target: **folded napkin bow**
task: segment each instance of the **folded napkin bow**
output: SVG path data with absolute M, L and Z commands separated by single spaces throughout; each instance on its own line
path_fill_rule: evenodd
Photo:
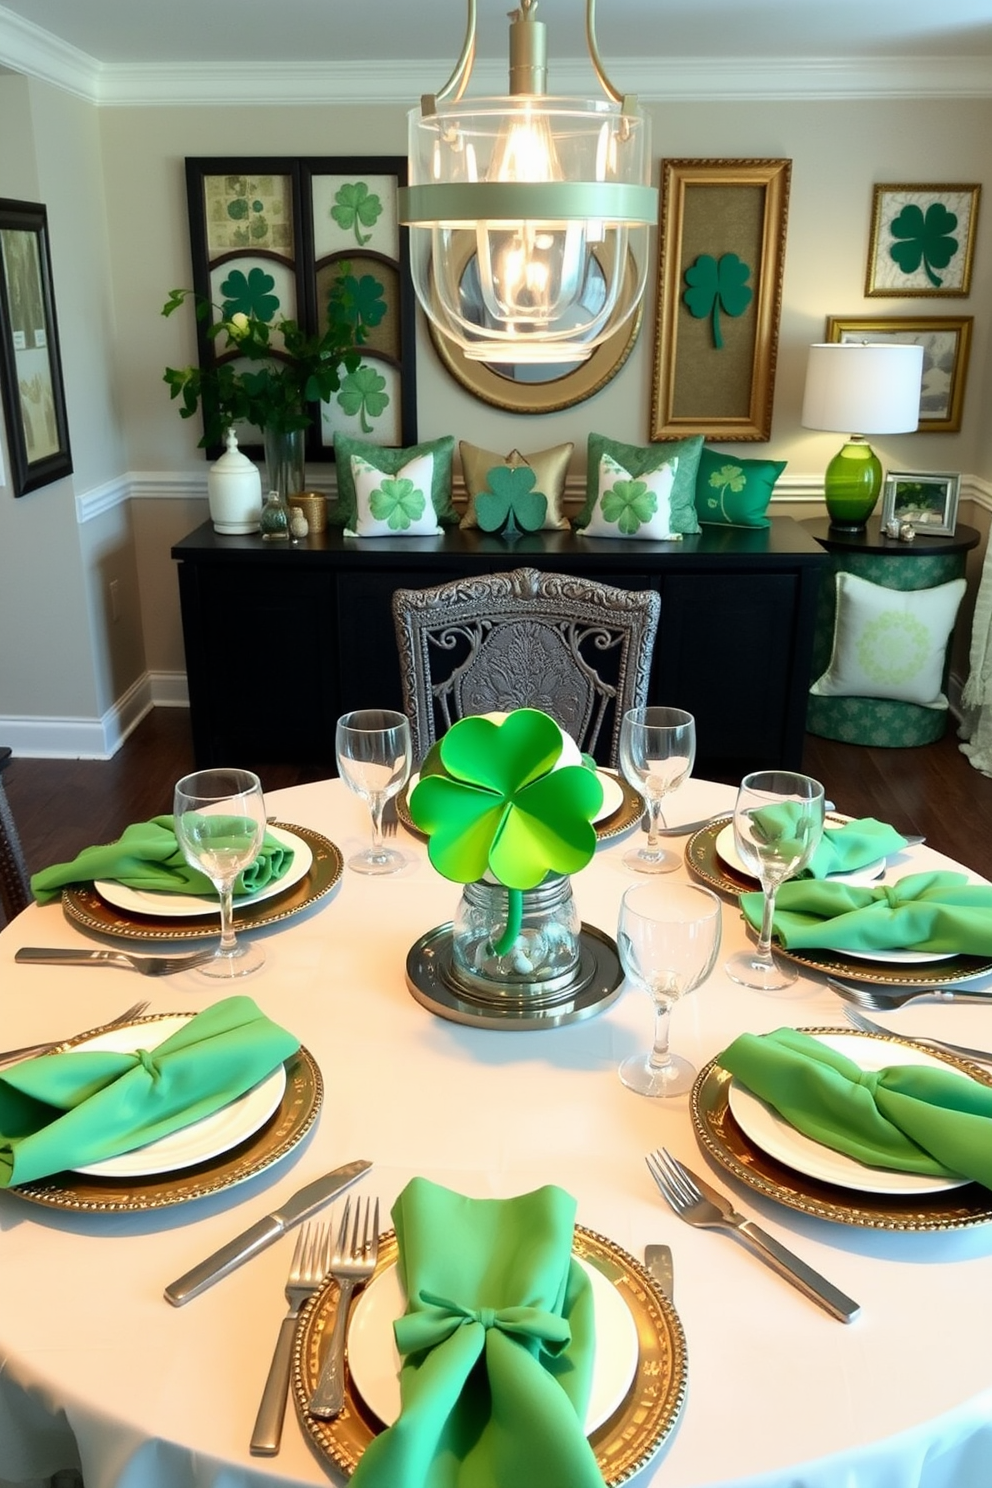
M 906 839 L 888 824 L 871 817 L 854 820 L 837 826 L 824 826 L 823 834 L 803 875 L 819 879 L 838 873 L 854 872 L 906 847 Z M 790 839 L 804 812 L 800 803 L 783 802 L 752 813 L 752 822 L 759 827 L 769 842 Z
M 802 1031 L 783 1028 L 764 1036 L 742 1034 L 719 1057 L 720 1064 L 806 1136 L 867 1165 L 914 1173 L 968 1177 L 992 1189 L 992 1089 L 957 1071 L 897 1064 L 878 1071 L 864 1071 L 852 1060 Z
M 47 1055 L 12 1066 L 0 1075 L 0 1187 L 12 1186 L 131 1151 L 217 1111 L 269 1075 L 300 1046 L 298 1039 L 265 1017 L 250 998 L 233 995 L 205 1009 L 156 1047 L 129 1053 L 80 1049 Z M 155 1040 L 154 1022 L 135 1031 L 136 1040 Z
M 490 1488 L 497 1483 L 520 1488 L 602 1488 L 602 1477 L 583 1427 L 591 1382 L 594 1341 L 593 1301 L 588 1277 L 572 1258 L 575 1200 L 552 1186 L 507 1200 L 473 1200 L 419 1178 L 408 1183 L 392 1210 L 399 1246 L 399 1266 L 409 1300 L 407 1314 L 393 1325 L 399 1350 L 405 1357 L 400 1379 L 402 1409 L 398 1420 L 369 1444 L 352 1479 L 354 1488 Z
M 38 903 L 47 903 L 58 897 L 62 887 L 68 884 L 101 880 L 114 881 L 134 889 L 216 896 L 216 891 L 207 876 L 187 862 L 175 836 L 173 818 L 170 814 L 127 826 L 121 837 L 113 843 L 86 848 L 71 862 L 52 866 L 31 876 L 31 888 Z M 239 875 L 234 887 L 235 895 L 256 892 L 289 871 L 293 858 L 293 850 L 266 834 L 259 857 Z
M 992 885 L 972 884 L 965 875 L 951 871 L 907 875 L 893 884 L 859 887 L 834 881 L 794 880 L 784 883 L 778 891 L 773 930 L 780 943 L 788 949 L 816 948 L 867 951 L 899 949 L 982 956 L 992 955 Z M 742 894 L 739 899 L 745 916 L 756 929 L 761 925 L 763 894 L 756 892 Z

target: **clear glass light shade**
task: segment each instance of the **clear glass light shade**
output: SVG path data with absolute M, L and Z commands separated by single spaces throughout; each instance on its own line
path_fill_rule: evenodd
M 412 274 L 420 304 L 439 331 L 457 343 L 470 358 L 487 361 L 579 362 L 633 314 L 643 294 L 647 270 L 649 233 L 657 212 L 657 192 L 650 184 L 650 129 L 647 119 L 607 100 L 582 101 L 535 94 L 443 105 L 433 114 L 411 111 L 409 131 L 409 187 L 400 193 L 400 218 L 409 224 Z

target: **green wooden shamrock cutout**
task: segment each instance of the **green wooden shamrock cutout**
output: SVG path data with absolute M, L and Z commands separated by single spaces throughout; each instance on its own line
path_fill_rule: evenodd
M 656 513 L 658 504 L 656 494 L 649 490 L 645 482 L 639 479 L 618 480 L 603 493 L 601 506 L 604 519 L 611 523 L 615 522 L 620 532 L 627 536 L 634 535 L 642 524 L 647 523 Z
M 367 363 L 362 363 L 357 369 L 344 377 L 337 395 L 337 402 L 348 416 L 359 415 L 360 427 L 363 433 L 373 433 L 373 425 L 367 420 L 378 418 L 390 402 L 389 394 L 385 392 L 386 382 L 383 376 Z
M 547 512 L 547 498 L 543 493 L 532 490 L 536 480 L 535 472 L 528 465 L 512 466 L 500 465 L 487 472 L 487 487 L 476 496 L 475 506 L 478 525 L 483 531 L 496 532 L 505 529 L 508 536 L 519 530 L 533 532 L 542 528 Z
M 336 193 L 335 204 L 330 211 L 330 215 L 344 231 L 353 230 L 358 244 L 363 247 L 370 241 L 372 233 L 362 234 L 361 227 L 374 228 L 383 209 L 380 197 L 369 191 L 368 185 L 363 181 L 342 184 Z
M 493 949 L 506 955 L 519 933 L 523 891 L 539 884 L 549 872 L 568 874 L 588 864 L 595 850 L 596 834 L 591 822 L 603 803 L 602 786 L 595 772 L 582 765 L 556 766 L 562 751 L 562 730 L 549 715 L 531 708 L 513 711 L 499 724 L 483 717 L 468 717 L 451 726 L 429 758 L 408 803 L 413 821 L 429 836 L 429 860 L 442 875 L 458 883 L 474 882 L 488 873 L 508 889 L 508 923 Z
M 406 477 L 386 477 L 370 494 L 369 503 L 372 516 L 377 520 L 386 522 L 391 530 L 400 531 L 408 529 L 414 520 L 418 520 L 423 516 L 426 506 L 425 495 Z
M 258 267 L 253 267 L 246 276 L 242 270 L 233 270 L 221 285 L 221 292 L 226 297 L 221 306 L 226 319 L 231 319 L 237 312 L 264 322 L 270 322 L 279 308 L 280 301 L 277 295 L 272 293 L 275 285 L 274 277 Z
M 685 280 L 690 287 L 683 293 L 683 299 L 691 314 L 699 319 L 711 314 L 714 348 L 723 349 L 723 341 L 720 323 L 720 309 L 732 317 L 737 317 L 744 313 L 753 296 L 753 291 L 744 283 L 752 271 L 736 254 L 728 253 L 717 259 L 708 254 L 699 255 L 695 261 L 685 272 Z
M 928 205 L 925 215 L 917 204 L 907 204 L 890 225 L 891 236 L 900 240 L 890 246 L 890 256 L 907 276 L 915 272 L 922 266 L 931 286 L 940 287 L 944 281 L 934 273 L 934 268 L 945 269 L 959 249 L 959 241 L 950 235 L 958 226 L 958 217 L 939 202 Z

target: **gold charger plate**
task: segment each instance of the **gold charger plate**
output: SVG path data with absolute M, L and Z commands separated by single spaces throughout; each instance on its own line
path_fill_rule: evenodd
M 690 1096 L 690 1112 L 698 1140 L 706 1153 L 751 1190 L 802 1213 L 853 1226 L 891 1231 L 943 1231 L 972 1227 L 992 1221 L 992 1192 L 977 1183 L 927 1196 L 916 1195 L 901 1197 L 861 1192 L 829 1184 L 803 1174 L 768 1155 L 744 1133 L 729 1109 L 729 1089 L 733 1076 L 714 1059 L 699 1072 Z M 992 1071 L 938 1050 L 928 1044 L 892 1035 L 863 1034 L 859 1037 L 915 1048 L 939 1059 L 984 1084 L 992 1085 Z M 852 1034 L 855 1030 L 817 1027 L 802 1030 L 810 1034 Z
M 175 1172 L 140 1178 L 113 1179 L 68 1172 L 12 1187 L 9 1192 L 48 1207 L 76 1212 L 141 1212 L 168 1207 L 209 1195 L 254 1177 L 283 1158 L 307 1135 L 317 1118 L 323 1096 L 322 1076 L 310 1052 L 302 1047 L 285 1062 L 286 1086 L 281 1102 L 269 1120 L 240 1144 L 198 1165 Z M 104 1031 L 106 1026 L 79 1034 L 59 1046 L 62 1050 Z M 133 1020 L 136 1025 L 152 1023 L 177 1014 L 160 1013 Z
M 626 1482 L 655 1454 L 675 1424 L 685 1399 L 687 1365 L 684 1332 L 674 1307 L 648 1273 L 634 1258 L 608 1239 L 576 1225 L 573 1246 L 574 1254 L 596 1266 L 621 1292 L 635 1322 L 638 1339 L 638 1360 L 635 1375 L 626 1397 L 614 1415 L 589 1437 L 608 1488 Z M 346 1401 L 342 1413 L 331 1421 L 310 1416 L 306 1406 L 318 1379 L 325 1346 L 332 1330 L 338 1295 L 337 1283 L 329 1282 L 303 1306 L 294 1341 L 292 1388 L 302 1428 L 321 1453 L 349 1477 L 369 1443 L 383 1428 L 353 1388 L 346 1369 Z M 381 1238 L 376 1274 L 395 1263 L 399 1250 L 394 1232 L 389 1232 Z
M 937 961 L 917 962 L 898 962 L 870 961 L 847 955 L 842 951 L 826 949 L 807 949 L 791 951 L 781 946 L 777 939 L 773 942 L 776 955 L 815 971 L 839 978 L 880 985 L 925 987 L 943 985 L 992 971 L 992 961 L 982 957 L 962 955 Z M 710 886 L 736 899 L 742 893 L 753 892 L 759 887 L 757 881 L 728 866 L 716 851 L 716 839 L 733 815 L 729 815 L 698 831 L 686 845 L 685 860 L 690 872 Z
M 644 813 L 644 801 L 617 771 L 603 769 L 603 773 L 608 775 L 618 783 L 623 797 L 621 804 L 610 816 L 595 824 L 597 840 L 602 842 L 621 835 L 637 824 Z M 426 836 L 414 822 L 409 812 L 408 797 L 408 787 L 404 786 L 395 799 L 398 819 L 409 832 L 422 840 L 426 840 Z
M 143 941 L 216 939 L 219 932 L 219 909 L 203 915 L 181 918 L 148 916 L 126 911 L 109 904 L 91 884 L 69 886 L 63 889 L 62 903 L 65 916 L 83 931 L 116 939 Z M 258 902 L 237 906 L 234 911 L 234 930 L 258 929 L 292 917 L 323 898 L 339 882 L 343 869 L 343 857 L 338 847 L 320 834 L 303 826 L 278 822 L 278 826 L 299 835 L 311 849 L 313 860 L 305 876 L 284 892 Z

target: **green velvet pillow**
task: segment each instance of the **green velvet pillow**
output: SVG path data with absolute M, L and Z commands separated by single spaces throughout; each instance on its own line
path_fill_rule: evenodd
M 788 462 L 741 458 L 712 450 L 704 446 L 700 456 L 696 483 L 695 504 L 699 519 L 702 524 L 766 528 L 771 524 L 765 514 L 777 480 Z
M 589 525 L 599 494 L 601 457 L 607 454 L 635 478 L 655 471 L 677 456 L 678 465 L 672 490 L 670 522 L 672 531 L 679 534 L 700 532 L 695 503 L 696 476 L 703 435 L 646 446 L 629 445 L 596 433 L 589 433 L 587 448 L 586 500 L 582 512 L 574 519 L 574 526 L 581 529 Z
M 354 454 L 383 474 L 392 477 L 412 460 L 425 455 L 433 455 L 432 502 L 439 526 L 457 525 L 458 515 L 452 504 L 452 471 L 455 437 L 447 436 L 406 448 L 381 446 L 337 432 L 333 435 L 337 472 L 337 499 L 329 505 L 328 521 L 330 525 L 356 530 L 358 515 L 358 501 L 351 459 Z

